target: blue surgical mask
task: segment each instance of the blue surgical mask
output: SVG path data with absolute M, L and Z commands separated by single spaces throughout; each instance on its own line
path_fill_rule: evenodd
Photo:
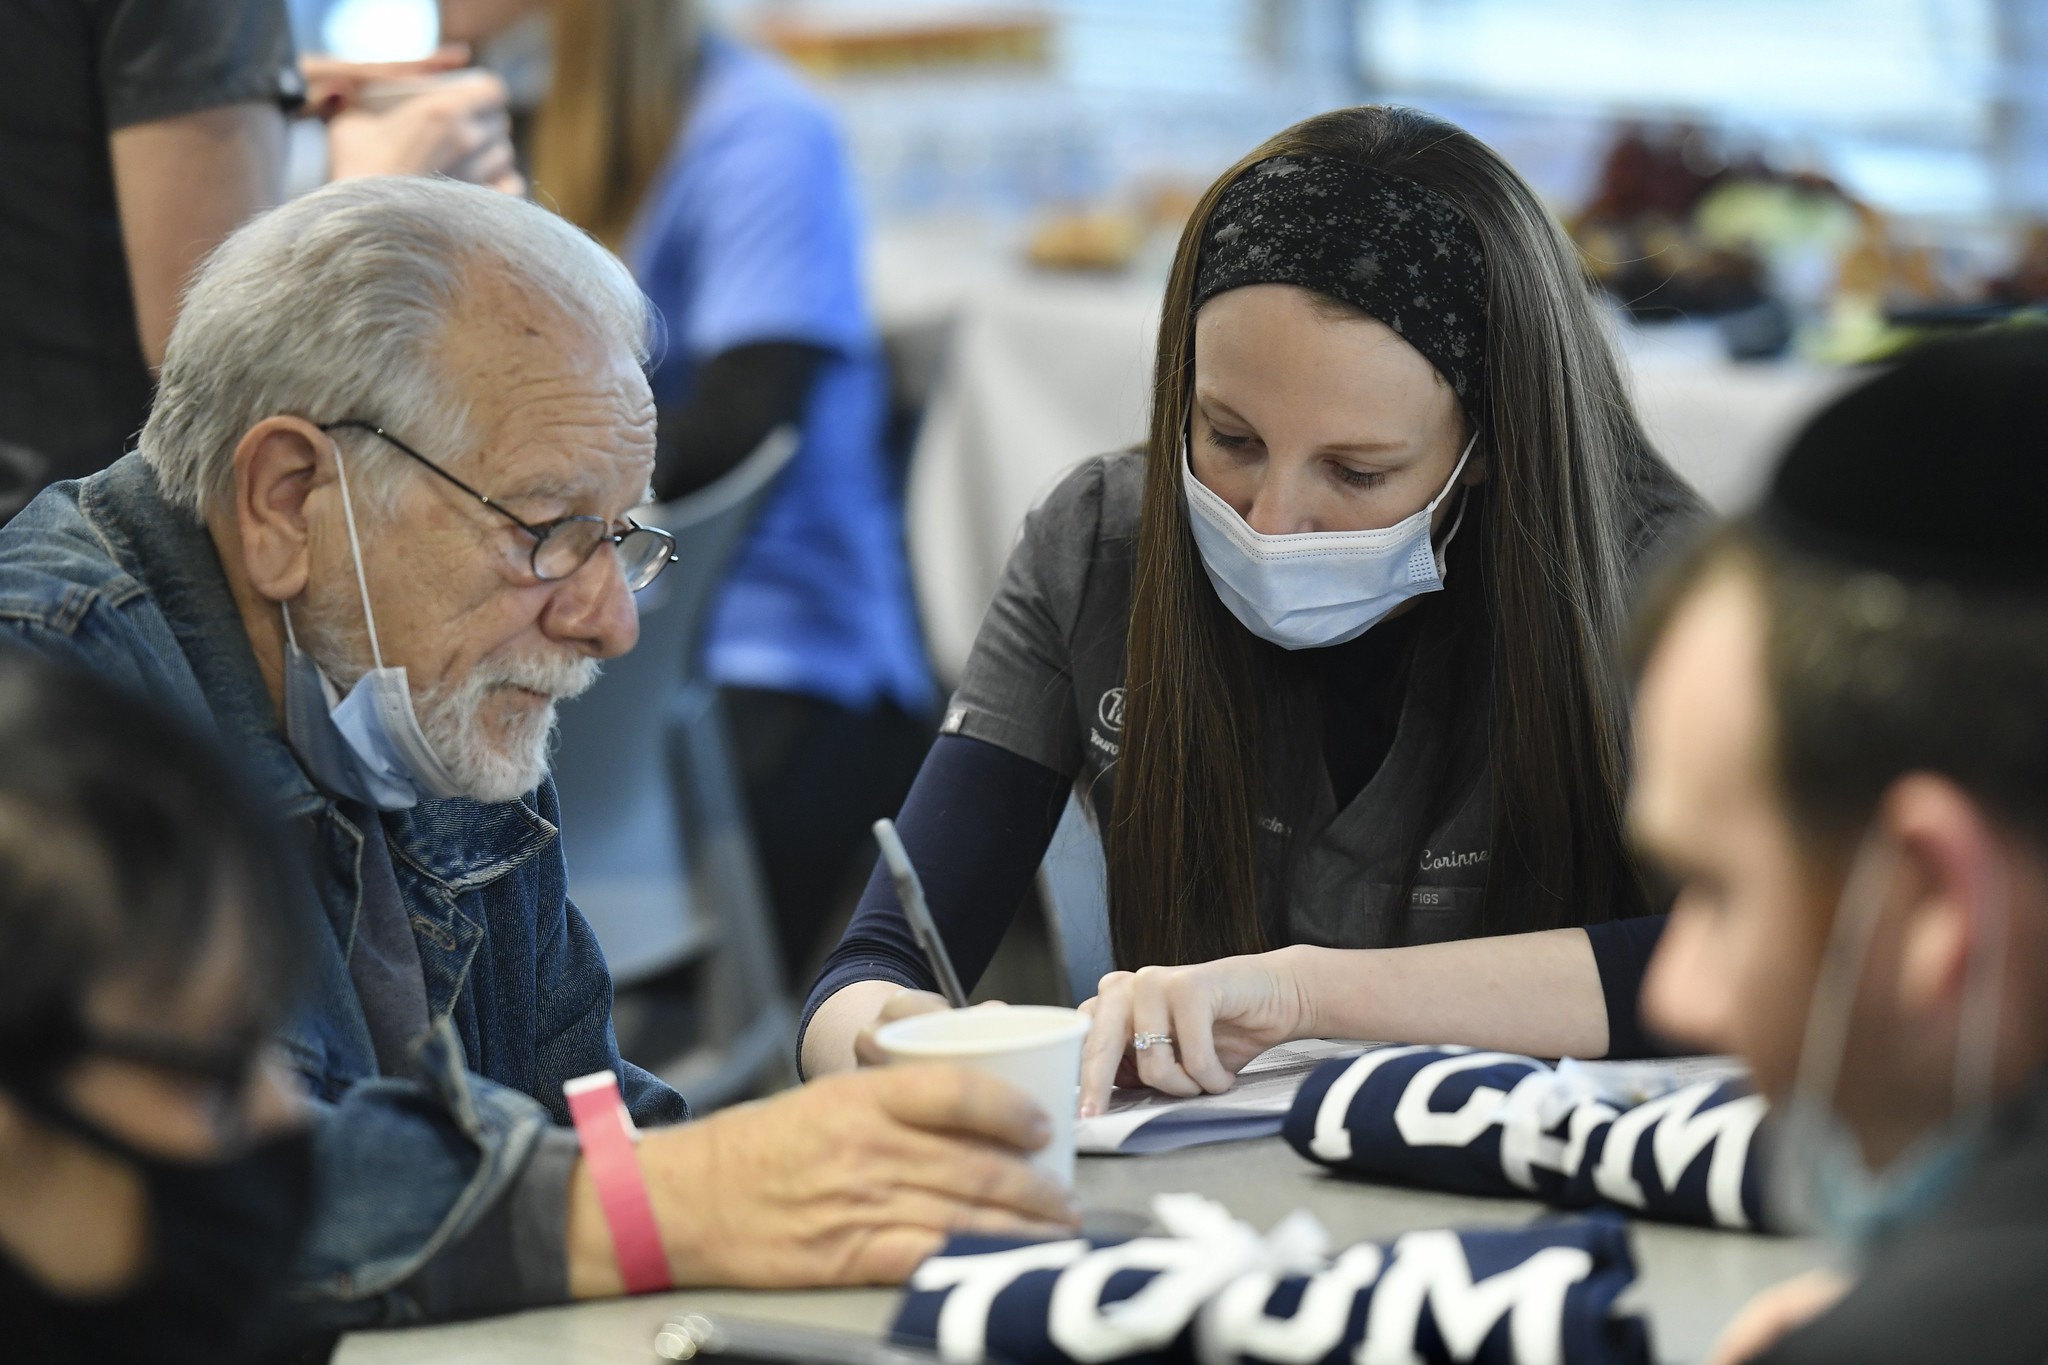
M 1848 1045 L 1852 1010 L 1879 922 L 1896 855 L 1872 834 L 1858 852 L 1842 894 L 1807 1019 L 1794 1090 L 1775 1118 L 1770 1180 L 1778 1222 L 1822 1233 L 1854 1258 L 1939 1206 L 1976 1162 L 1992 1109 L 1992 1078 L 2007 909 L 2001 900 L 1971 958 L 1958 1034 L 1952 1117 L 1881 1170 L 1872 1170 L 1853 1131 L 1832 1108 L 1840 1069 Z
M 298 646 L 288 606 L 283 611 L 286 639 L 284 681 L 284 731 L 286 739 L 317 785 L 333 794 L 383 810 L 407 809 L 426 799 L 444 799 L 464 795 L 462 787 L 422 733 L 404 667 L 385 667 L 370 602 L 345 467 L 337 446 L 336 461 L 351 550 L 374 665 L 343 695 L 317 663 Z
M 1432 520 L 1437 507 L 1455 488 L 1477 439 L 1474 433 L 1443 489 L 1422 509 L 1390 527 L 1370 530 L 1267 535 L 1254 531 L 1230 505 L 1198 479 L 1183 451 L 1182 474 L 1193 534 L 1209 578 L 1220 598 L 1246 630 L 1290 650 L 1325 647 L 1355 640 L 1406 600 L 1442 589 L 1447 568 L 1445 553 L 1463 517 L 1463 505 L 1440 546 L 1432 542 Z

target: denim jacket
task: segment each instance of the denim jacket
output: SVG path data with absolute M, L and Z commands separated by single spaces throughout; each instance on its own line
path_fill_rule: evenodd
M 311 782 L 286 744 L 207 529 L 191 515 L 165 502 L 152 471 L 132 453 L 98 475 L 47 489 L 0 532 L 0 641 L 15 641 L 125 686 L 214 730 L 291 826 L 307 835 L 323 926 L 315 926 L 307 1002 L 281 1041 L 314 1100 L 319 1209 L 297 1280 L 308 1323 L 328 1330 L 417 1320 L 448 1308 L 419 1287 L 434 1280 L 433 1262 L 497 1215 L 496 1238 L 512 1239 L 500 1207 L 538 1150 L 569 1146 L 562 1082 L 603 1068 L 617 1072 L 635 1121 L 644 1126 L 686 1119 L 683 1099 L 652 1075 L 620 1059 L 612 1029 L 609 972 L 590 928 L 569 899 L 552 783 L 514 803 L 435 801 L 383 816 L 387 844 L 418 946 L 434 1030 L 419 1053 L 420 1081 L 381 1077 L 347 964 L 360 898 L 362 835 Z M 470 1296 L 452 1312 L 515 1307 Z

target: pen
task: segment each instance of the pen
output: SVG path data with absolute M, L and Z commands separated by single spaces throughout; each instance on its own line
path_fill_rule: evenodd
M 931 915 L 920 880 L 892 820 L 884 818 L 875 822 L 872 829 L 890 873 L 903 909 L 918 943 L 944 995 L 954 1008 L 966 1008 L 968 1001 Z

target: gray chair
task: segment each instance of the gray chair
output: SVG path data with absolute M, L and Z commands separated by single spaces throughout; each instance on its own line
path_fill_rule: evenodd
M 780 972 L 774 930 L 715 685 L 696 673 L 696 660 L 711 607 L 734 552 L 799 443 L 794 428 L 778 428 L 735 470 L 698 494 L 647 512 L 646 520 L 675 534 L 679 560 L 638 597 L 640 640 L 634 652 L 608 663 L 598 684 L 562 709 L 554 774 L 561 799 L 571 897 L 588 918 L 613 970 L 622 1043 L 633 1059 L 678 1087 L 699 1110 L 711 1110 L 794 1077 L 790 1060 L 795 1010 Z

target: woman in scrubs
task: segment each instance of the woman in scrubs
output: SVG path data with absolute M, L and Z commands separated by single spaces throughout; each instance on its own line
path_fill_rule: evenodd
M 1601 961 L 1627 957 L 1629 930 L 1609 931 L 1600 957 L 1583 927 L 1644 915 L 1652 906 L 1621 828 L 1626 710 L 1612 654 L 1641 565 L 1700 504 L 1646 442 L 1574 248 L 1528 186 L 1491 150 L 1454 126 L 1413 110 L 1363 106 L 1309 119 L 1258 149 L 1209 189 L 1184 231 L 1167 289 L 1145 447 L 1085 462 L 1032 513 L 899 824 L 955 963 L 970 983 L 988 963 L 1075 788 L 1105 841 L 1113 973 L 1096 1001 L 1085 1102 L 1099 1103 L 1115 1070 L 1178 1093 L 1223 1086 L 1279 1021 L 1343 1022 L 1343 1036 L 1510 1040 L 1544 1051 L 1630 1051 L 1632 1024 L 1608 1019 Z M 927 970 L 881 870 L 813 991 L 802 1048 L 809 1073 L 855 1064 L 876 1020 L 937 1006 Z
M 1119 1062 L 1162 1090 L 1220 1089 L 1280 1017 L 1344 1023 L 1343 1036 L 1508 1041 L 1549 1053 L 1635 1050 L 1633 1021 L 1608 1018 L 1604 983 L 1632 999 L 1631 930 L 1584 931 L 1652 908 L 1621 826 L 1626 708 L 1612 656 L 1640 568 L 1700 504 L 1645 440 L 1576 251 L 1529 187 L 1489 148 L 1454 126 L 1413 110 L 1367 106 L 1310 118 L 1255 151 L 1208 190 L 1183 233 L 1164 304 L 1146 445 L 1084 463 L 1032 513 L 899 824 L 955 963 L 970 983 L 988 963 L 1075 788 L 1105 842 L 1111 941 L 1119 969 L 1100 988 L 1084 1103 L 1100 1103 Z M 809 1073 L 852 1065 L 876 1020 L 935 1006 L 928 972 L 881 870 L 813 991 L 801 1048 Z M 1224 979 L 1171 968 L 1241 959 Z

